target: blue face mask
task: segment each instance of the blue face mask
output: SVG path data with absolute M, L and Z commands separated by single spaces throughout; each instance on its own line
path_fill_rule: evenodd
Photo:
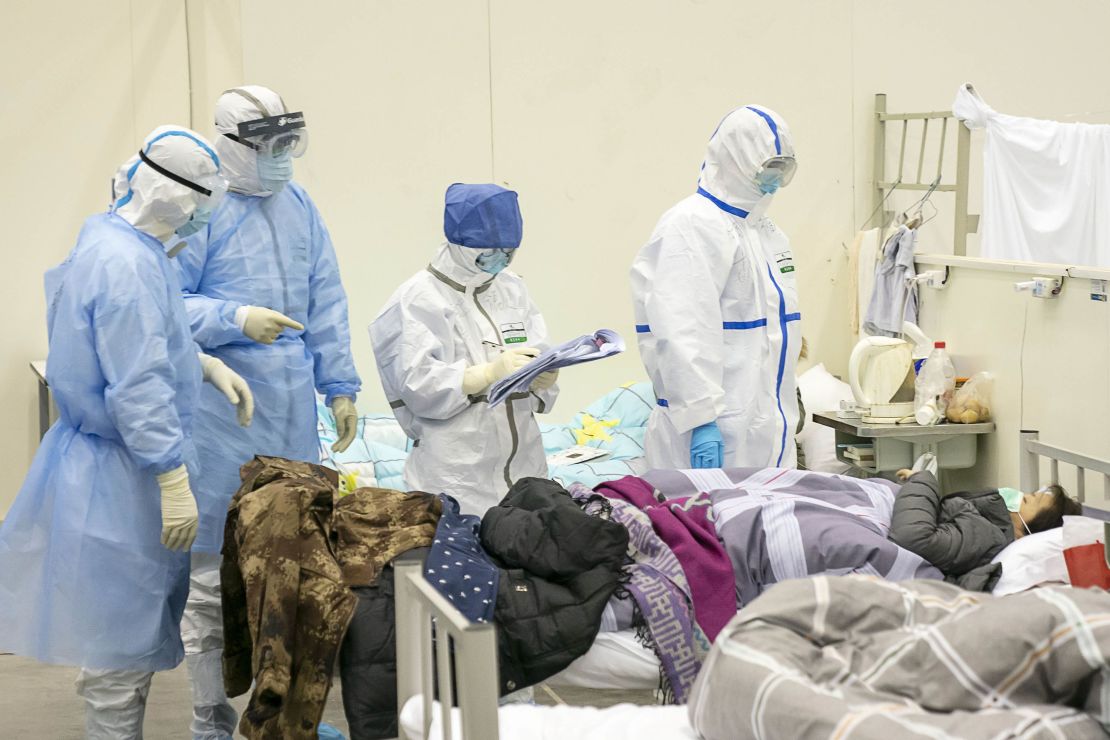
M 263 188 L 274 193 L 279 193 L 292 178 L 293 172 L 292 155 L 287 152 L 281 155 L 274 157 L 260 153 L 257 158 L 257 166 L 260 182 Z
M 483 271 L 490 274 L 495 275 L 504 270 L 512 262 L 512 255 L 514 250 L 502 249 L 494 249 L 484 251 L 477 256 L 476 265 Z
M 756 179 L 759 190 L 764 194 L 774 194 L 783 185 L 783 177 L 782 173 L 776 170 L 765 170 L 760 172 Z
M 206 227 L 209 222 L 212 212 L 211 208 L 201 207 L 197 207 L 188 221 L 173 232 L 179 237 L 184 238 L 196 233 Z

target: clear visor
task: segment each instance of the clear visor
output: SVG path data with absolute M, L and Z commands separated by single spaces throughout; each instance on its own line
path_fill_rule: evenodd
M 307 129 L 303 129 L 273 135 L 269 135 L 250 140 L 259 153 L 274 158 L 280 158 L 285 156 L 300 157 L 305 153 L 308 143 L 308 134 Z
M 503 254 L 511 260 L 514 257 L 516 249 L 512 248 L 489 248 L 480 250 L 478 258 L 487 259 L 491 259 L 499 255 Z
M 758 182 L 777 182 L 778 186 L 783 187 L 789 185 L 793 178 L 797 168 L 796 158 L 788 156 L 777 156 L 766 160 L 757 176 Z

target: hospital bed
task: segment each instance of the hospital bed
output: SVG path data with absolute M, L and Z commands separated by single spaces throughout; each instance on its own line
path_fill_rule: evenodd
M 686 717 L 686 707 L 621 705 L 604 709 L 577 707 L 498 706 L 496 626 L 470 623 L 425 580 L 418 560 L 401 560 L 397 562 L 396 581 L 398 706 L 401 710 L 401 737 L 407 740 L 446 738 L 468 740 L 557 737 L 594 738 L 697 738 Z M 1087 504 L 1086 494 L 1091 478 L 1102 478 L 1105 502 L 1110 503 L 1110 462 L 1044 443 L 1036 431 L 1023 431 L 1020 436 L 1021 490 L 1036 490 L 1042 482 L 1063 483 L 1084 505 L 1084 515 L 1105 521 L 1110 541 L 1110 511 Z M 441 698 L 457 691 L 455 709 L 433 699 L 433 684 L 437 679 Z M 444 651 L 434 649 L 433 633 L 438 644 L 450 644 L 454 658 L 453 668 Z M 603 675 L 584 671 L 581 680 L 603 683 Z M 1075 479 L 1061 477 L 1061 463 L 1075 468 Z M 648 673 L 642 669 L 638 676 L 646 680 Z M 602 650 L 607 639 L 602 632 Z

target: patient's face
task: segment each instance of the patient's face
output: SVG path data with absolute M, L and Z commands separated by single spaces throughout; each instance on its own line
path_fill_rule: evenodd
M 1054 494 L 1050 491 L 1041 490 L 1031 493 L 1024 494 L 1022 500 L 1019 511 L 1021 517 L 1025 522 L 1029 522 L 1038 514 L 1044 510 L 1050 509 L 1054 500 Z

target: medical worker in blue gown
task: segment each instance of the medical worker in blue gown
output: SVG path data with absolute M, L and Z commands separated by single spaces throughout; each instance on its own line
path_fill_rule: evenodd
M 68 259 L 45 275 L 49 345 L 47 376 L 60 416 L 44 438 L 25 481 L 0 530 L 0 649 L 48 662 L 81 665 L 77 692 L 85 698 L 88 738 L 139 738 L 152 671 L 173 669 L 184 657 L 179 627 L 188 588 L 189 549 L 196 534 L 197 508 L 191 489 L 199 479 L 193 436 L 193 410 L 204 378 L 221 400 L 220 412 L 234 425 L 237 419 L 227 401 L 238 404 L 238 423 L 249 425 L 253 401 L 246 383 L 217 359 L 200 355 L 192 337 L 171 258 L 185 235 L 199 229 L 226 189 L 215 150 L 200 135 L 182 128 L 162 126 L 148 137 L 139 153 L 121 167 L 113 183 L 115 201 L 110 211 L 88 218 Z
M 696 191 L 662 215 L 649 241 L 638 253 L 630 274 L 640 353 L 658 399 L 645 433 L 645 455 L 649 468 L 795 467 L 794 437 L 799 415 L 795 376 L 801 346 L 800 317 L 795 266 L 788 238 L 766 215 L 777 191 L 790 183 L 796 169 L 793 142 L 784 120 L 774 111 L 755 105 L 737 108 L 726 116 L 711 136 Z
M 361 385 L 350 351 L 347 302 L 330 237 L 318 211 L 304 189 L 292 181 L 293 159 L 303 154 L 308 142 L 303 114 L 288 110 L 280 95 L 262 86 L 245 86 L 227 91 L 217 100 L 215 145 L 231 190 L 204 230 L 196 235 L 178 261 L 188 316 L 195 341 L 248 380 L 258 402 L 258 412 L 250 429 L 242 429 L 225 419 L 218 394 L 202 392 L 196 416 L 198 454 L 206 476 L 195 485 L 201 516 L 194 548 L 191 588 L 182 627 L 193 690 L 193 737 L 204 740 L 231 737 L 237 718 L 224 693 L 221 661 L 223 642 L 219 582 L 220 553 L 227 507 L 240 482 L 239 467 L 257 454 L 317 462 L 320 458 L 316 400 L 318 391 L 335 415 L 339 436 L 335 451 L 346 449 L 356 434 L 357 418 L 354 402 Z

